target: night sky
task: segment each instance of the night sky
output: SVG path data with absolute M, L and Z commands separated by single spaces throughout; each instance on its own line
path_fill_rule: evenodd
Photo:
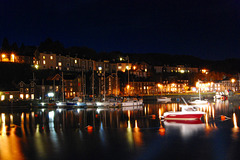
M 24 0 L 0 0 L 0 42 L 4 37 L 8 38 L 9 43 L 17 42 L 19 46 L 23 43 L 26 45 L 38 45 L 48 37 L 55 41 L 58 40 L 63 43 L 65 47 L 76 46 L 86 46 L 100 52 L 104 51 L 108 52 L 115 51 L 120 51 L 124 53 L 162 53 L 192 55 L 205 59 L 213 59 L 240 58 L 240 0 L 68 0 L 34 0 L 30 1 Z

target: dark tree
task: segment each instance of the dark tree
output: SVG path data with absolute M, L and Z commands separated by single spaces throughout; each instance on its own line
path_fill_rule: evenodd
M 51 38 L 47 38 L 44 42 L 41 42 L 39 48 L 38 48 L 40 52 L 47 52 L 58 53 L 56 54 L 60 53 L 60 54 L 64 53 L 64 45 L 58 41 L 54 41 L 56 42 L 52 41 L 52 39 Z
M 18 52 L 18 46 L 16 42 L 14 42 L 11 47 L 11 50 L 15 52 Z
M 68 49 L 67 47 L 66 52 L 72 56 L 72 57 L 76 57 L 74 56 L 81 58 L 96 59 L 96 51 L 87 47 L 80 47 L 74 46 L 69 48 Z
M 7 38 L 4 38 L 2 44 L 2 51 L 7 52 L 11 51 L 9 50 L 11 49 Z

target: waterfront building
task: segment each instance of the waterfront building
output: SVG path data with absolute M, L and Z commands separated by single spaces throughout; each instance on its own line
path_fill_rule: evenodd
M 94 70 L 96 70 L 95 63 L 95 61 L 93 60 L 81 59 L 76 57 L 72 57 L 69 55 L 64 56 L 60 54 L 58 55 L 54 53 L 49 53 L 43 52 L 45 53 L 39 53 L 38 56 L 35 56 L 33 62 L 33 63 L 37 69 L 47 69 L 64 71 L 79 72 L 83 71 L 86 72 Z
M 17 54 L 13 52 L 9 53 L 1 52 L 0 55 L 0 62 L 16 63 L 23 63 L 32 64 L 32 57 L 27 56 L 23 56 L 17 55 Z
M 24 100 L 33 100 L 39 98 L 40 89 L 38 88 L 36 83 L 34 81 L 30 81 L 30 83 L 26 83 L 22 81 L 19 84 L 19 99 Z
M 15 101 L 19 99 L 19 91 L 11 91 L 7 90 L 5 91 L 0 91 L 0 101 Z

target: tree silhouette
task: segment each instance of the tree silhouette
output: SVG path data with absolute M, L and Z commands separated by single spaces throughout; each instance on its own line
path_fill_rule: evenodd
M 9 44 L 8 39 L 6 37 L 3 39 L 2 46 L 2 51 L 5 52 L 9 52 L 11 48 Z

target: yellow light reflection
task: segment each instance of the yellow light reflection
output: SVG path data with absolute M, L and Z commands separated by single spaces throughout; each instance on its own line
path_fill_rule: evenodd
M 159 118 L 161 121 L 161 108 L 159 108 Z
M 135 120 L 135 128 L 138 128 L 137 120 Z
M 6 135 L 4 132 L 0 138 L 1 146 L 0 155 L 0 159 L 3 160 L 11 160 L 13 159 L 22 160 L 26 159 L 26 156 L 25 158 L 22 151 L 22 147 L 21 145 L 23 141 L 24 140 L 15 135 L 16 131 L 16 128 L 10 128 L 8 136 L 4 136 Z M 3 119 L 5 119 L 5 114 L 2 114 L 1 117 Z M 4 127 L 2 129 L 6 130 L 5 129 L 5 121 L 1 121 L 4 122 Z
M 137 120 L 135 120 L 135 126 L 133 134 L 134 141 L 137 146 L 141 146 L 142 144 L 142 137 L 139 127 L 138 129 Z
M 1 134 L 2 136 L 6 136 L 6 132 L 5 119 L 5 114 L 3 113 L 1 114 L 2 124 L 2 129 Z
M 210 127 L 208 121 L 208 115 L 206 113 L 205 116 L 206 129 L 209 129 Z
M 13 115 L 11 113 L 10 118 L 10 123 L 13 124 Z
M 21 122 L 24 123 L 24 113 L 22 113 L 21 116 Z
M 128 128 L 131 128 L 130 117 L 130 111 L 128 109 Z
M 233 120 L 234 128 L 238 128 L 237 122 L 236 115 L 237 114 L 233 113 Z

